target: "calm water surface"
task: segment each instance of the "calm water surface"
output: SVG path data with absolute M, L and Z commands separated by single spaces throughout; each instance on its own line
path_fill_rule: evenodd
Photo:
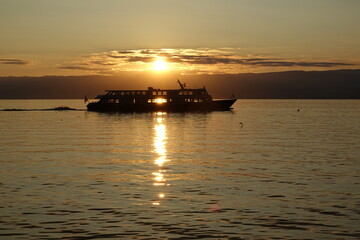
M 177 113 L 111 114 L 80 111 L 38 111 L 64 105 L 82 110 L 86 107 L 81 100 L 0 100 L 0 109 L 39 109 L 31 111 L 0 111 L 0 239 L 255 239 L 360 239 L 360 100 L 239 100 L 232 112 L 192 113 Z

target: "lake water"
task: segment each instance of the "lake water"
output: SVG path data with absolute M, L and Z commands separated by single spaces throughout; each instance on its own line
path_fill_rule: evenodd
M 30 111 L 0 111 L 0 239 L 234 239 L 360 239 L 360 100 L 238 100 L 232 112 L 192 113 L 167 113 L 109 114 L 84 111 L 85 106 L 82 100 L 0 100 L 0 109 L 39 109 Z M 79 111 L 38 111 L 66 105 Z

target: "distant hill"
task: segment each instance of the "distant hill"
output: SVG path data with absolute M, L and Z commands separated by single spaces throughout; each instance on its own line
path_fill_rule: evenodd
M 360 98 L 360 70 L 339 70 L 335 71 L 314 71 L 310 72 L 300 71 L 282 72 L 251 74 L 221 75 L 206 76 L 208 89 L 212 92 L 215 92 L 221 96 L 229 96 L 228 93 L 233 93 L 239 98 L 281 99 L 325 99 L 340 98 L 356 99 Z M 204 77 L 202 75 L 199 80 Z
M 360 99 L 360 69 L 354 70 L 313 71 L 296 71 L 264 73 L 227 74 L 215 75 L 203 75 L 181 76 L 181 80 L 187 83 L 187 87 L 202 87 L 205 85 L 209 92 L 216 98 L 223 98 L 230 97 L 233 93 L 237 98 L 286 99 Z M 161 75 L 142 73 L 123 73 L 116 76 L 100 76 L 96 75 L 88 76 L 55 76 L 33 77 L 0 77 L 0 99 L 21 99 L 82 98 L 86 95 L 88 98 L 92 98 L 101 93 L 106 89 L 146 89 L 149 85 L 158 88 L 179 88 L 176 84 L 176 78 L 172 75 Z

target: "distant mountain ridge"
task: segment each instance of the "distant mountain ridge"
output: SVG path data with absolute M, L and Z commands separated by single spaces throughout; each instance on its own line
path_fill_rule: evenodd
M 263 73 L 226 74 L 210 75 L 203 75 L 181 76 L 181 80 L 187 83 L 187 87 L 201 87 L 205 85 L 209 92 L 216 98 L 226 98 L 234 94 L 237 98 L 252 99 L 360 99 L 360 69 L 350 70 L 312 71 L 295 71 Z M 176 82 L 173 75 L 160 75 L 141 73 L 123 73 L 116 76 L 101 76 L 97 75 L 83 76 L 54 76 L 32 77 L 0 77 L 0 99 L 51 99 L 74 98 L 84 98 L 85 94 L 90 99 L 101 93 L 106 89 L 146 89 L 149 85 L 158 88 L 177 88 Z

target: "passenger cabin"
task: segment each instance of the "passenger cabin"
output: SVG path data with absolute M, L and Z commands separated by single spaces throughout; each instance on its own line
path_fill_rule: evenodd
M 176 90 L 167 90 L 155 89 L 149 86 L 148 90 L 107 90 L 107 95 L 98 95 L 95 99 L 100 99 L 99 103 L 129 104 L 150 104 L 157 103 L 155 104 L 168 103 L 177 103 L 175 104 L 188 103 L 210 102 L 214 101 L 205 88 L 197 89 L 186 89 L 184 88 Z

